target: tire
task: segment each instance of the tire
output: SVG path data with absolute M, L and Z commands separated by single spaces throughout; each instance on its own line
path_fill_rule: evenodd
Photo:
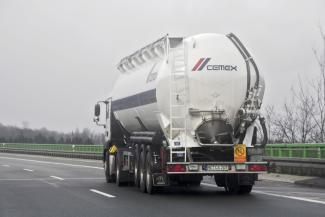
M 145 157 L 146 157 L 145 153 L 145 149 L 143 147 L 140 153 L 140 178 L 139 176 L 140 180 L 140 191 L 144 193 L 146 193 L 146 164 Z
M 122 185 L 121 178 L 121 162 L 120 162 L 121 160 L 120 153 L 117 153 L 116 156 L 116 185 L 120 187 Z
M 224 187 L 226 192 L 230 194 L 237 194 L 239 191 L 239 187 L 240 187 L 237 181 L 237 176 L 235 175 L 228 175 L 226 176 L 225 177 L 225 185 Z
M 109 158 L 109 154 L 110 153 L 106 152 L 106 161 L 104 163 L 104 168 L 106 180 L 107 183 L 111 183 L 115 181 L 114 177 L 111 175 L 110 174 Z
M 194 182 L 190 182 L 190 186 L 195 187 L 200 187 L 201 181 L 192 181 Z
M 230 194 L 237 194 L 239 191 L 239 186 L 238 185 L 234 185 L 230 186 L 227 185 L 224 187 L 226 192 Z
M 148 194 L 154 194 L 154 193 L 156 189 L 155 185 L 154 187 L 153 184 L 152 176 L 151 163 L 151 158 L 152 158 L 150 149 L 148 149 L 146 156 L 146 189 Z
M 134 183 L 136 187 L 140 187 L 139 180 L 140 173 L 139 168 L 139 163 L 140 159 L 139 161 L 140 157 L 139 146 L 137 143 L 135 146 L 135 157 L 134 172 Z
M 254 186 L 250 185 L 242 185 L 240 186 L 239 187 L 238 194 L 243 194 L 241 195 L 248 194 L 252 191 L 252 187 Z

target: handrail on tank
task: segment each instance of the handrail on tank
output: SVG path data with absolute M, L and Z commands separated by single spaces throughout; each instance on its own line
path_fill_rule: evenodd
M 167 44 L 168 34 L 163 37 L 148 45 L 142 48 L 130 55 L 125 57 L 118 63 L 117 68 L 122 73 L 135 68 L 139 65 L 141 65 L 151 59 L 159 57 L 163 55 L 167 52 L 168 48 Z

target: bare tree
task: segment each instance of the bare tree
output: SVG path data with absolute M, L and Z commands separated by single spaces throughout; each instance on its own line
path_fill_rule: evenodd
M 325 35 L 320 26 L 320 32 L 322 40 L 322 44 L 321 49 L 313 49 L 314 54 L 320 70 L 319 77 L 315 80 L 308 83 L 306 79 L 302 81 L 303 80 L 299 77 L 298 87 L 292 88 L 291 98 L 285 102 L 281 110 L 276 110 L 273 105 L 265 108 L 265 115 L 267 122 L 267 127 L 269 132 L 270 142 L 288 142 L 293 143 L 300 142 L 304 143 L 311 142 L 318 142 L 325 143 Z
M 295 143 L 297 142 L 298 122 L 295 109 L 295 100 L 292 96 L 292 102 L 286 102 L 283 107 L 283 114 L 278 116 L 280 117 L 275 121 L 275 124 L 277 128 L 277 134 L 284 142 Z
M 312 87 L 314 91 L 316 96 L 315 101 L 315 106 L 316 110 L 317 111 L 312 114 L 312 117 L 316 125 L 317 131 L 314 132 L 314 136 L 315 142 L 321 142 L 321 143 L 325 142 L 325 35 L 321 27 L 319 27 L 322 40 L 322 47 L 319 52 L 319 50 L 314 48 L 313 51 L 316 59 L 319 66 L 320 71 L 319 75 L 319 79 L 312 83 Z
M 270 143 L 274 143 L 275 141 L 275 136 L 274 138 L 275 131 L 274 127 L 275 115 L 275 109 L 274 105 L 267 105 L 264 110 L 264 114 L 266 121 L 266 126 L 268 133 L 268 142 Z
M 306 143 L 312 141 L 313 136 L 312 135 L 316 125 L 313 120 L 312 116 L 315 114 L 314 109 L 314 100 L 311 94 L 309 94 L 308 87 L 304 85 L 299 78 L 299 84 L 298 89 L 292 88 L 291 98 L 285 102 L 282 109 L 275 112 L 274 106 L 270 106 L 266 107 L 265 111 L 265 115 L 268 122 L 267 125 L 270 137 L 273 138 L 273 142 L 279 142 L 298 143 L 296 142 Z
M 305 143 L 311 141 L 312 135 L 314 129 L 316 124 L 314 123 L 313 118 L 312 118 L 315 113 L 315 101 L 313 95 L 309 93 L 309 88 L 308 84 L 307 86 L 303 84 L 300 77 L 299 76 L 298 90 L 293 90 L 293 94 L 296 100 L 295 107 L 296 117 L 298 122 L 298 126 L 299 142 Z

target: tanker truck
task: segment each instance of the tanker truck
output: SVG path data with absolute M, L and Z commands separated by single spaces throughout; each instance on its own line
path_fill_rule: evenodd
M 127 183 L 132 183 L 139 188 L 141 192 L 153 193 L 158 189 L 172 185 L 199 186 L 204 176 L 210 176 L 214 179 L 217 186 L 224 187 L 227 192 L 238 194 L 246 194 L 250 193 L 258 175 L 267 171 L 267 162 L 263 162 L 262 157 L 267 138 L 267 133 L 264 120 L 259 111 L 261 107 L 265 87 L 265 83 L 262 75 L 259 71 L 254 59 L 235 34 L 231 33 L 226 35 L 209 33 L 183 37 L 171 37 L 167 35 L 124 58 L 117 65 L 119 76 L 106 100 L 98 101 L 95 105 L 95 113 L 94 122 L 105 129 L 105 144 L 103 156 L 105 176 L 108 183 L 115 182 L 117 186 Z M 104 108 L 105 112 L 101 113 Z

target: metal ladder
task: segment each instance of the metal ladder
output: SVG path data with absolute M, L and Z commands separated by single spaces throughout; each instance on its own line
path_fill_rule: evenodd
M 170 162 L 173 162 L 173 154 L 179 154 L 184 156 L 184 162 L 186 162 L 187 149 L 186 146 L 187 122 L 187 114 L 188 94 L 189 90 L 188 81 L 186 70 L 185 53 L 184 42 L 182 41 L 179 46 L 173 48 L 169 48 L 174 58 L 173 59 L 170 80 L 170 125 L 169 140 L 171 141 L 170 146 Z M 174 139 L 178 137 L 179 140 Z

